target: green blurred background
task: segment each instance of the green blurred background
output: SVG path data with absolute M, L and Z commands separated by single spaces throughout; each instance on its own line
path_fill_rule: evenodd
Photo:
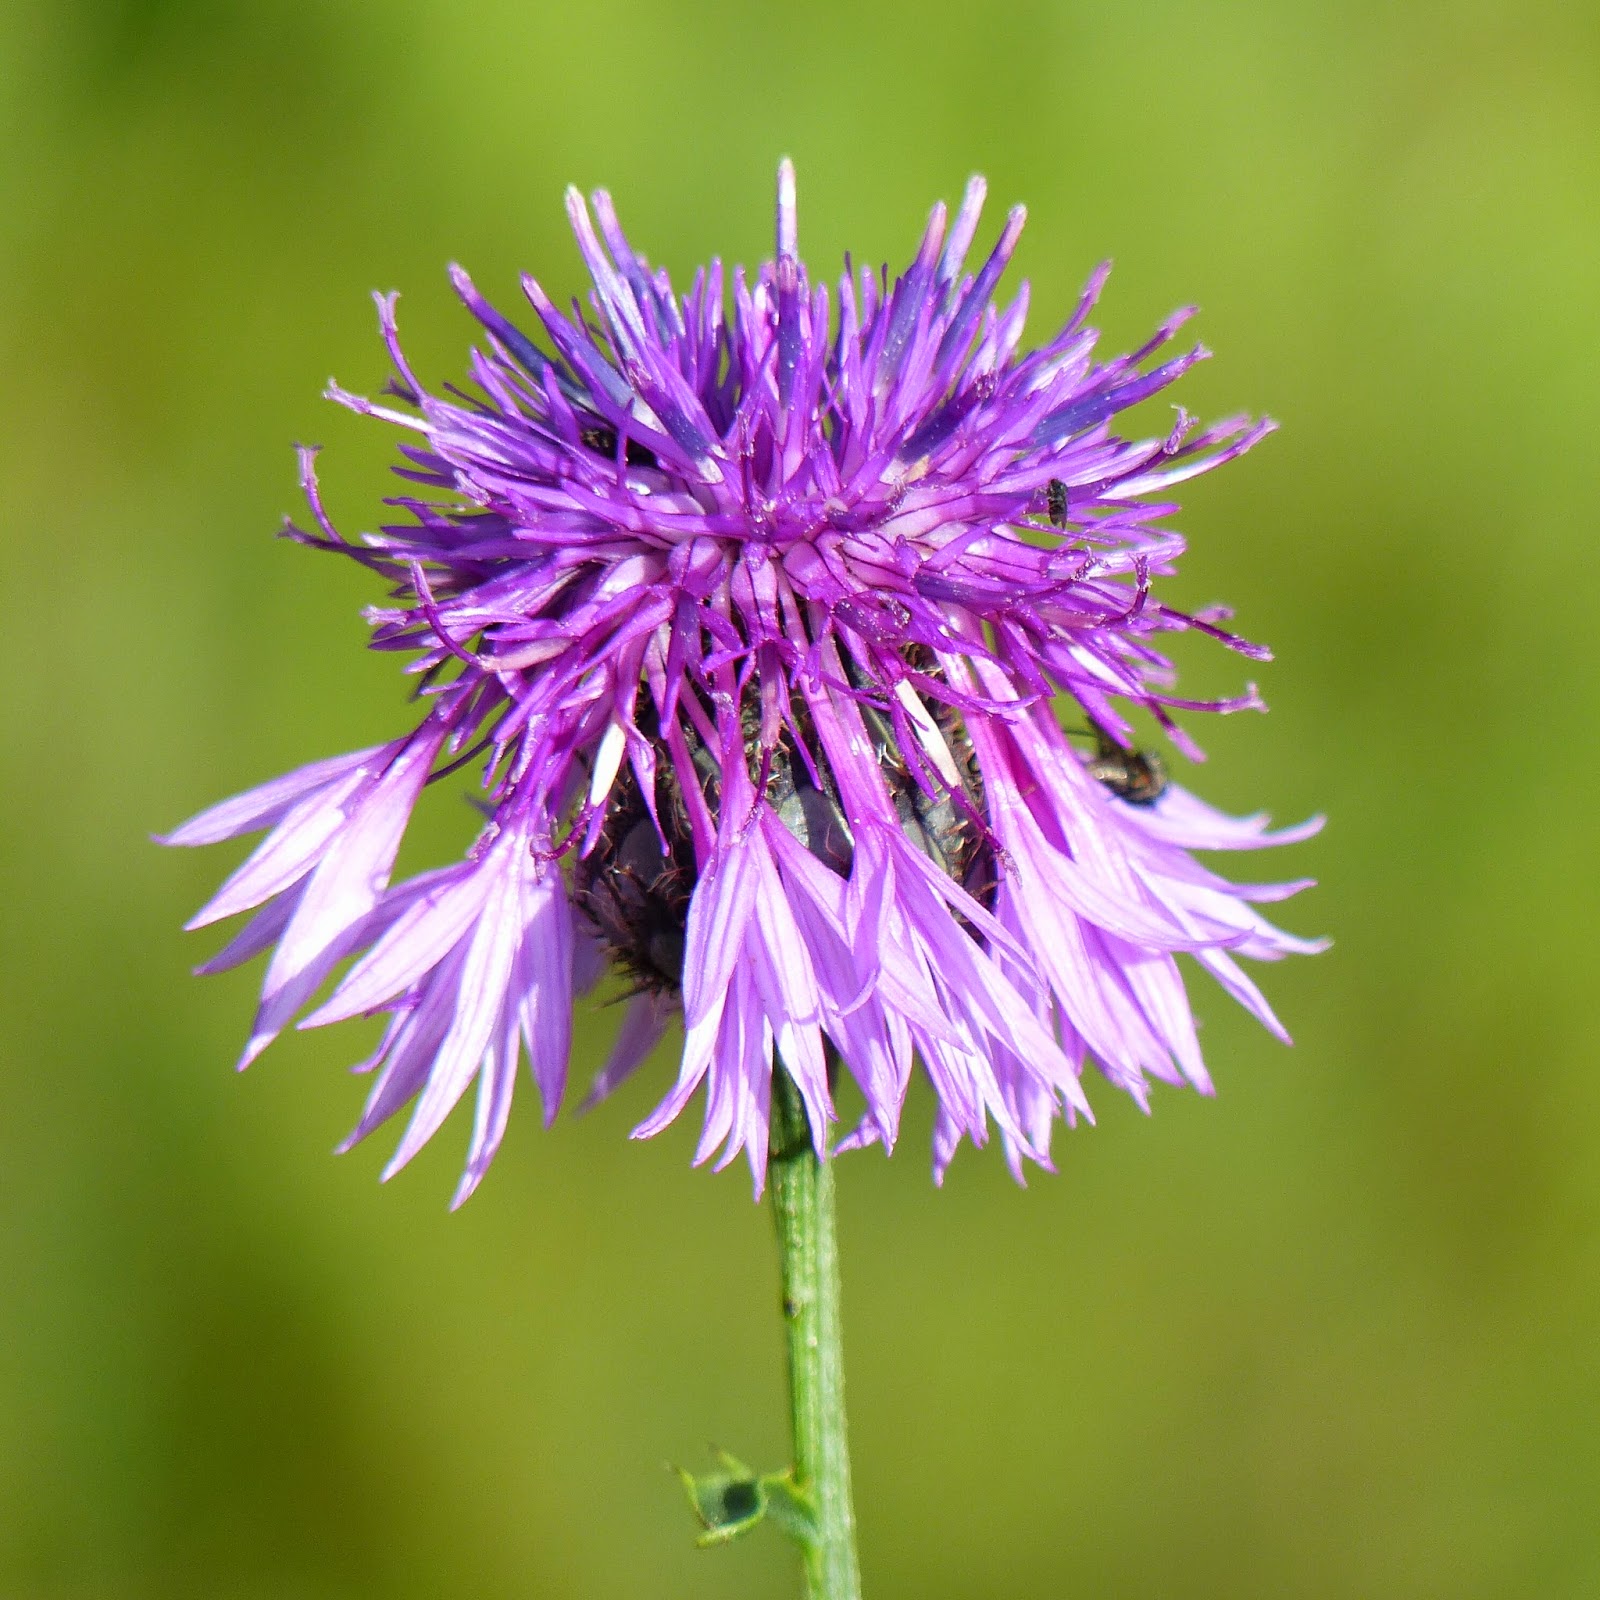
M 580 284 L 561 187 L 609 185 L 636 241 L 673 269 L 766 253 L 775 158 L 796 158 L 807 258 L 905 261 L 929 204 L 983 170 L 997 208 L 1025 199 L 1036 328 L 1057 323 L 1097 258 L 1118 259 L 1100 324 L 1119 350 L 1189 299 L 1218 358 L 1185 383 L 1191 410 L 1270 409 L 1284 432 L 1191 494 L 1181 601 L 1225 599 L 1279 657 L 1262 679 L 1274 713 L 1200 729 L 1214 759 L 1188 781 L 1226 807 L 1331 815 L 1327 835 L 1277 864 L 1324 880 L 1284 920 L 1337 946 L 1264 975 L 1300 1043 L 1287 1053 L 1197 982 L 1219 1100 L 1162 1092 L 1148 1121 L 1102 1086 L 1100 1127 L 1059 1139 L 1060 1175 L 1014 1189 L 995 1151 L 960 1156 L 942 1193 L 928 1182 L 922 1095 L 899 1159 L 851 1158 L 841 1173 L 852 1411 L 864 1573 L 873 1596 L 1493 1597 L 1600 1594 L 1600 1080 L 1595 1071 L 1597 357 L 1600 353 L 1600 13 L 1563 5 L 1053 5 L 549 6 L 490 0 L 10 0 L 0 15 L 0 493 L 8 679 L 0 987 L 0 1596 L 16 1597 L 788 1596 L 796 1573 L 777 1535 L 700 1553 L 664 1460 L 699 1462 L 709 1440 L 770 1464 L 786 1451 L 770 1225 L 741 1174 L 691 1172 L 692 1128 L 642 1146 L 624 1138 L 669 1068 L 594 1116 L 541 1133 L 526 1097 L 498 1166 L 464 1213 L 445 1211 L 466 1131 L 458 1122 L 396 1183 L 377 1185 L 386 1141 L 331 1159 L 361 1100 L 359 1028 L 288 1039 L 242 1080 L 231 1073 L 258 974 L 190 980 L 215 938 L 177 933 L 232 857 L 156 851 L 146 835 L 288 766 L 392 734 L 405 712 L 390 664 L 363 655 L 362 574 L 272 539 L 296 499 L 292 441 L 318 440 L 335 515 L 370 527 L 393 440 L 317 398 L 328 373 L 370 392 L 386 373 L 366 292 L 396 286 L 413 362 L 432 380 L 460 374 L 470 329 L 443 276 L 458 259 L 507 304 L 525 267 L 561 296 Z M 1240 664 L 1210 649 L 1183 656 L 1196 686 L 1234 688 Z M 425 824 L 419 852 L 453 849 L 466 809 Z M 612 1019 L 589 1013 L 577 1070 L 592 1064 Z

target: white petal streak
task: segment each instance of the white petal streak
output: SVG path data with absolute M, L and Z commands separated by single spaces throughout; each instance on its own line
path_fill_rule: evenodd
M 587 798 L 591 806 L 601 806 L 609 794 L 619 772 L 627 743 L 625 730 L 619 722 L 610 721 L 598 745 Z
M 961 790 L 962 778 L 948 745 L 927 707 L 908 681 L 901 679 L 895 683 L 895 694 L 905 710 L 918 741 L 943 779 L 956 791 Z

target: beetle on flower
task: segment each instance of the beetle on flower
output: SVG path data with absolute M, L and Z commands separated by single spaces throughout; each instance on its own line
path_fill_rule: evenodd
M 1304 839 L 1318 822 L 1271 835 L 1263 817 L 1228 818 L 1164 779 L 1133 792 L 1107 778 L 1138 760 L 1128 710 L 1148 712 L 1183 752 L 1197 754 L 1171 713 L 1259 708 L 1255 689 L 1216 703 L 1178 698 L 1158 636 L 1194 628 L 1254 660 L 1267 654 L 1225 630 L 1226 612 L 1182 613 L 1155 596 L 1185 545 L 1166 525 L 1174 486 L 1244 453 L 1272 427 L 1241 418 L 1132 443 L 1112 432 L 1115 416 L 1173 384 L 1205 351 L 1162 357 L 1187 311 L 1129 355 L 1098 362 L 1088 317 L 1107 276 L 1098 269 L 1065 327 L 1040 349 L 1021 350 L 1027 292 L 994 301 L 1024 223 L 1018 207 L 976 273 L 965 272 L 985 193 L 975 178 L 953 219 L 938 205 L 903 276 L 844 270 L 834 299 L 798 260 L 793 169 L 778 181 L 776 256 L 751 278 L 714 260 L 681 296 L 630 247 L 605 193 L 566 204 L 594 291 L 568 314 L 525 278 L 545 349 L 484 300 L 459 268 L 453 281 L 483 332 L 470 395 L 430 395 L 400 351 L 393 296 L 378 298 L 395 405 L 330 390 L 342 404 L 403 429 L 404 520 L 351 543 L 324 514 L 309 449 L 301 472 L 316 526 L 293 537 L 363 563 L 391 586 L 390 604 L 372 609 L 373 648 L 410 654 L 424 714 L 393 742 L 316 763 L 202 813 L 167 839 L 188 846 L 271 830 L 191 925 L 255 913 L 204 972 L 271 950 L 247 1064 L 354 958 L 305 1027 L 378 1012 L 388 1017 L 356 1141 L 416 1102 L 388 1172 L 410 1160 L 476 1082 L 476 1119 L 457 1204 L 476 1187 L 502 1139 L 524 1050 L 549 1119 L 565 1093 L 573 999 L 613 961 L 633 987 L 596 1099 L 637 1068 L 680 1010 L 684 1044 L 677 1082 L 637 1134 L 661 1131 L 704 1089 L 703 1158 L 747 1156 L 759 1192 L 766 1169 L 774 1071 L 792 1074 L 819 1154 L 894 1139 L 916 1063 L 936 1095 L 934 1170 L 941 1176 L 959 1140 L 998 1133 L 1012 1167 L 1048 1162 L 1053 1119 L 1087 1117 L 1086 1062 L 1144 1105 L 1152 1079 L 1210 1089 L 1176 956 L 1185 952 L 1276 1034 L 1283 1028 L 1238 962 L 1321 948 L 1275 929 L 1254 908 L 1304 884 L 1232 885 L 1190 854 Z M 393 883 L 390 870 L 413 807 L 432 778 L 481 760 L 487 824 L 464 861 Z M 867 1108 L 859 1127 L 834 1139 L 836 1062 L 856 1080 Z

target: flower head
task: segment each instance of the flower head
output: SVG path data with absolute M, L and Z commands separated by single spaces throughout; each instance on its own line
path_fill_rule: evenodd
M 1193 755 L 1171 712 L 1258 707 L 1254 689 L 1223 703 L 1177 699 L 1158 636 L 1196 628 L 1256 660 L 1267 654 L 1224 630 L 1225 613 L 1174 611 L 1152 589 L 1182 552 L 1170 489 L 1252 447 L 1272 426 L 1239 418 L 1134 444 L 1111 431 L 1115 415 L 1166 388 L 1206 352 L 1160 356 L 1189 313 L 1176 314 L 1133 354 L 1098 362 L 1087 318 L 1107 275 L 1098 269 L 1065 327 L 1040 349 L 1021 350 L 1027 292 L 994 302 L 1024 222 L 1018 207 L 977 271 L 966 271 L 985 188 L 974 179 L 953 219 L 936 206 L 914 261 L 899 279 L 846 267 L 833 299 L 798 260 L 793 170 L 784 163 L 778 186 L 776 256 L 751 277 L 713 261 L 681 296 L 629 246 L 605 193 L 566 206 L 594 291 L 567 313 L 524 278 L 543 345 L 485 302 L 459 268 L 453 282 L 483 331 L 469 393 L 429 394 L 402 355 L 391 296 L 378 298 L 395 405 L 330 391 L 345 406 L 403 428 L 401 521 L 350 543 L 323 513 L 309 449 L 301 472 L 316 526 L 293 537 L 363 563 L 390 585 L 390 603 L 370 610 L 374 648 L 408 655 L 422 716 L 393 742 L 318 763 L 206 811 L 168 838 L 185 846 L 271 829 L 191 926 L 255 912 L 205 972 L 272 950 L 246 1064 L 353 958 L 303 1026 L 385 1014 L 358 1140 L 414 1101 L 391 1171 L 408 1161 L 476 1082 L 476 1121 L 458 1202 L 476 1186 L 502 1138 L 523 1049 L 550 1118 L 565 1090 L 572 1000 L 612 960 L 633 988 L 595 1099 L 637 1067 L 680 1010 L 685 1039 L 677 1083 L 637 1134 L 662 1130 L 704 1089 L 702 1158 L 746 1154 L 760 1188 L 777 1061 L 800 1088 L 820 1153 L 831 1139 L 838 1062 L 860 1086 L 866 1117 L 832 1148 L 893 1141 L 915 1062 L 936 1093 L 935 1167 L 997 1128 L 1012 1166 L 1048 1162 L 1052 1119 L 1086 1117 L 1085 1062 L 1144 1104 L 1151 1078 L 1210 1090 L 1175 955 L 1185 951 L 1276 1034 L 1283 1030 L 1237 961 L 1319 948 L 1274 929 L 1252 908 L 1302 885 L 1233 886 L 1189 854 L 1306 837 L 1223 816 L 1168 781 L 1155 755 L 1135 748 L 1127 711 L 1140 707 Z M 487 823 L 465 861 L 392 884 L 390 870 L 414 804 L 432 779 L 480 763 Z

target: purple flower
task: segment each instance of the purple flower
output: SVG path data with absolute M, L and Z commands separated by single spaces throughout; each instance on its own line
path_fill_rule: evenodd
M 1247 451 L 1272 425 L 1236 417 L 1197 432 L 1184 411 L 1166 437 L 1132 444 L 1111 432 L 1114 415 L 1165 389 L 1206 352 L 1157 358 L 1190 313 L 1176 314 L 1133 354 L 1098 363 L 1087 318 L 1107 275 L 1098 269 L 1065 327 L 1040 349 L 1020 350 L 1028 292 L 993 301 L 1024 222 L 1018 207 L 977 272 L 964 271 L 985 191 L 974 179 L 953 221 L 936 206 L 916 257 L 900 279 L 845 267 L 834 302 L 798 261 L 793 171 L 779 170 L 776 259 L 728 281 L 715 259 L 682 297 L 631 249 L 604 192 L 566 204 L 594 292 L 566 313 L 524 278 L 544 348 L 485 302 L 459 268 L 453 282 L 485 334 L 471 361 L 472 393 L 428 394 L 400 352 L 392 295 L 377 301 L 395 372 L 392 407 L 331 389 L 345 406 L 404 428 L 402 520 L 351 544 L 323 513 L 309 449 L 301 473 L 317 528 L 293 537 L 362 562 L 390 584 L 390 604 L 370 610 L 374 648 L 408 654 L 423 718 L 395 742 L 315 764 L 203 813 L 166 840 L 184 846 L 271 830 L 190 926 L 253 910 L 253 919 L 202 972 L 272 950 L 244 1063 L 253 1060 L 349 957 L 354 962 L 302 1027 L 382 1013 L 371 1095 L 352 1142 L 415 1102 L 388 1174 L 412 1158 L 476 1081 L 476 1122 L 457 1204 L 478 1184 L 502 1137 L 523 1049 L 550 1119 L 565 1091 L 572 1000 L 612 961 L 632 980 L 619 1036 L 589 1098 L 602 1097 L 638 1066 L 680 1010 L 685 1042 L 676 1085 L 636 1134 L 659 1132 L 703 1089 L 706 1119 L 696 1159 L 745 1153 L 761 1189 L 775 1061 L 792 1073 L 824 1151 L 840 1062 L 865 1096 L 865 1119 L 833 1148 L 893 1141 L 915 1062 L 937 1095 L 936 1175 L 961 1139 L 998 1130 L 1011 1167 L 1048 1162 L 1052 1119 L 1086 1117 L 1085 1061 L 1144 1105 L 1152 1078 L 1211 1091 L 1175 956 L 1185 951 L 1273 1032 L 1287 1036 L 1237 959 L 1320 949 L 1276 930 L 1253 908 L 1304 886 L 1227 883 L 1189 854 L 1306 838 L 1319 823 L 1268 835 L 1265 818 L 1229 819 L 1167 781 L 1158 758 L 1134 746 L 1128 708 L 1147 711 L 1183 752 L 1198 755 L 1171 712 L 1259 708 L 1255 691 L 1210 704 L 1175 697 L 1158 635 L 1197 628 L 1253 660 L 1268 654 L 1223 630 L 1226 612 L 1177 612 L 1152 592 L 1185 547 L 1164 523 L 1173 486 Z M 391 884 L 395 851 L 425 785 L 481 761 L 487 826 L 461 863 Z

